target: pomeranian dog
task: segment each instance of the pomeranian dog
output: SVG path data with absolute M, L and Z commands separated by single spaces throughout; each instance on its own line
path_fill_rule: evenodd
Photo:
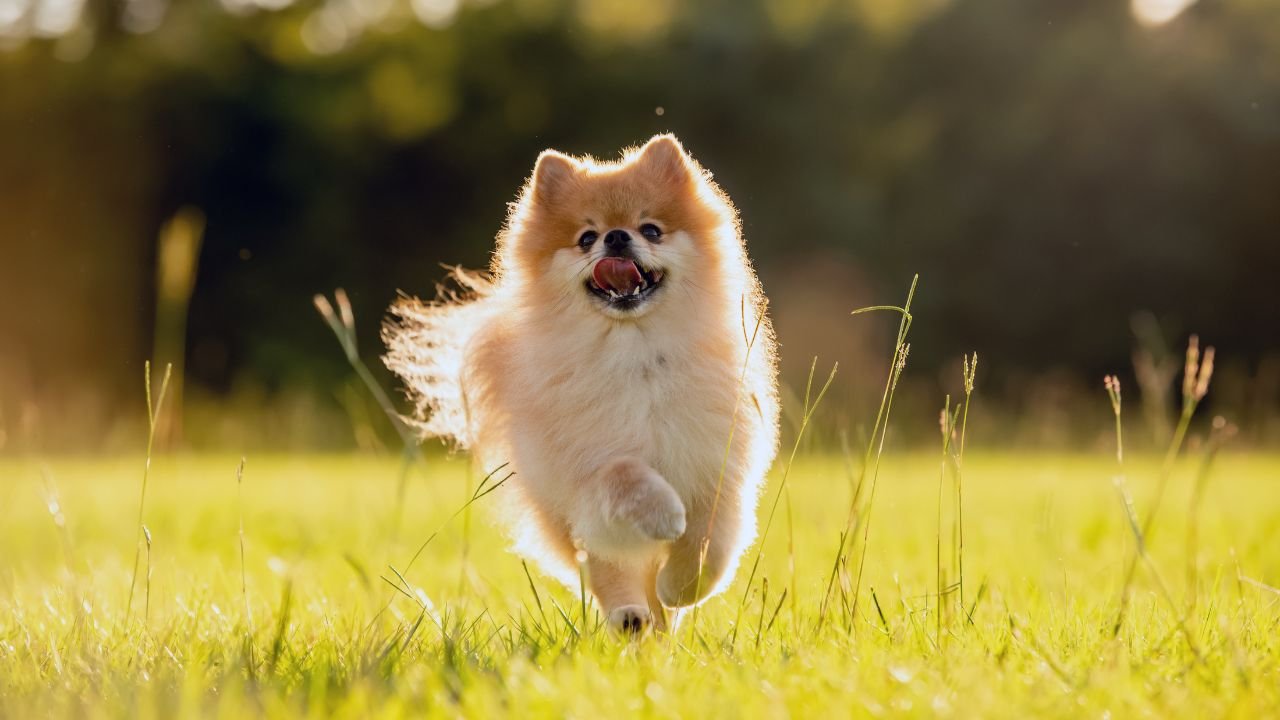
M 667 608 L 687 608 L 721 591 L 733 577 L 741 555 L 754 539 L 759 490 L 776 452 L 778 425 L 775 343 L 760 285 L 745 252 L 736 210 L 724 193 L 671 135 L 659 135 L 613 162 L 543 151 L 501 230 L 489 275 L 454 271 L 460 289 L 430 303 L 406 298 L 395 305 L 384 333 L 388 366 L 406 381 L 422 431 L 470 450 L 486 469 L 505 464 L 514 475 L 504 488 L 516 550 L 574 589 L 582 574 L 612 628 L 631 633 L 668 628 Z

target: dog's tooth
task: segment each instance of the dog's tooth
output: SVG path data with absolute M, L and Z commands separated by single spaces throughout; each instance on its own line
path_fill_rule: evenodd
M 633 296 L 637 296 L 641 290 L 641 286 L 636 286 L 633 290 L 631 294 Z

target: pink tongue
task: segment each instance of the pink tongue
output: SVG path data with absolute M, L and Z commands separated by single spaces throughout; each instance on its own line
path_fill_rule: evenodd
M 600 260 L 593 269 L 593 279 L 596 285 L 602 289 L 607 290 L 611 289 L 621 294 L 629 294 L 644 282 L 641 273 L 634 261 L 620 258 L 607 257 Z

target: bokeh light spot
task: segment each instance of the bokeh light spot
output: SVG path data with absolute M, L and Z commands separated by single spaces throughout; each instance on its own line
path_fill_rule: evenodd
M 1162 25 L 1174 20 L 1197 0 L 1131 0 L 1131 10 L 1135 18 L 1139 23 L 1149 27 Z
M 454 19 L 460 7 L 460 0 L 412 0 L 412 8 L 419 21 L 430 28 L 441 29 L 450 25 Z

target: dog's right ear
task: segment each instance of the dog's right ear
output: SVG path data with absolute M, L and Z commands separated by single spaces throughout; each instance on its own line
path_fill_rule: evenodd
M 568 185 L 573 181 L 578 169 L 577 163 L 570 157 L 554 150 L 545 150 L 538 156 L 531 181 L 532 196 L 540 203 L 548 204 L 553 203 L 561 196 Z

